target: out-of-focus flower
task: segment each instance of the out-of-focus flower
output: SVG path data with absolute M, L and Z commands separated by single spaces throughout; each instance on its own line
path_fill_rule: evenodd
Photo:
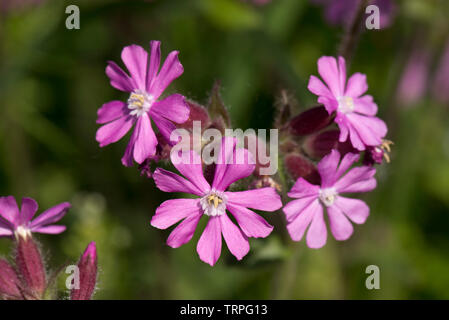
M 385 158 L 386 163 L 390 163 L 390 158 L 389 154 L 391 151 L 391 147 L 390 147 L 393 143 L 392 141 L 388 140 L 383 140 L 383 143 L 380 145 L 375 147 L 371 147 L 367 148 L 363 161 L 364 164 L 367 165 L 381 164 Z
M 71 291 L 71 300 L 90 300 L 95 290 L 97 280 L 98 266 L 98 262 L 96 246 L 95 242 L 91 242 L 87 247 L 80 259 L 78 263 L 79 273 L 79 288 L 73 288 Z
M 23 198 L 21 209 L 19 210 L 17 203 L 13 196 L 9 196 L 5 197 L 0 197 L 0 236 L 13 236 L 27 238 L 33 233 L 58 234 L 64 232 L 67 227 L 60 225 L 53 224 L 62 219 L 71 205 L 67 202 L 59 204 L 45 211 L 33 220 L 33 217 L 38 209 L 38 205 L 36 201 L 30 198 Z
M 131 93 L 126 103 L 121 101 L 112 101 L 105 104 L 98 110 L 97 124 L 105 124 L 97 130 L 96 139 L 102 147 L 120 140 L 135 124 L 135 127 L 121 162 L 126 166 L 132 166 L 134 160 L 140 164 L 156 154 L 156 149 L 158 141 L 152 127 L 151 120 L 153 120 L 160 132 L 166 140 L 170 142 L 170 134 L 175 128 L 175 123 L 184 123 L 189 117 L 189 108 L 185 102 L 184 96 L 177 94 L 173 94 L 161 100 L 158 100 L 169 84 L 183 73 L 183 68 L 178 58 L 178 51 L 172 51 L 167 58 L 159 71 L 161 57 L 159 41 L 150 41 L 150 57 L 145 49 L 137 45 L 128 46 L 123 49 L 121 57 L 130 74 L 130 76 L 111 60 L 105 70 L 112 86 L 119 90 Z
M 448 41 L 440 61 L 433 81 L 432 90 L 433 95 L 436 100 L 442 103 L 449 103 L 449 41 Z
M 332 25 L 346 25 L 350 23 L 353 19 L 356 12 L 358 6 L 361 0 L 312 0 L 312 2 L 325 6 L 325 17 L 327 22 Z M 391 25 L 394 16 L 395 10 L 395 4 L 393 0 L 372 0 L 368 3 L 378 6 L 380 14 L 380 28 L 385 28 Z
M 21 284 L 19 279 L 17 276 L 16 272 L 13 267 L 9 263 L 9 262 L 4 259 L 0 259 L 0 300 L 19 300 L 23 299 L 23 297 L 20 288 Z
M 427 90 L 430 58 L 430 52 L 424 47 L 420 47 L 414 50 L 413 50 L 407 62 L 403 73 L 399 82 L 397 94 L 397 101 L 404 106 L 413 104 L 419 101 L 425 94 Z
M 151 221 L 151 225 L 161 229 L 165 229 L 183 220 L 172 232 L 167 241 L 168 246 L 176 248 L 190 241 L 193 235 L 200 218 L 204 215 L 208 216 L 208 223 L 197 244 L 197 251 L 201 260 L 213 266 L 220 256 L 223 237 L 231 253 L 240 261 L 249 251 L 249 243 L 247 237 L 267 237 L 273 229 L 264 219 L 248 208 L 266 211 L 274 211 L 282 207 L 280 197 L 272 187 L 236 192 L 226 191 L 230 184 L 238 180 L 249 176 L 255 169 L 254 161 L 248 150 L 236 146 L 237 140 L 231 137 L 227 137 L 222 140 L 212 184 L 208 183 L 203 174 L 202 162 L 200 156 L 192 150 L 188 153 L 190 163 L 182 163 L 172 157 L 172 162 L 180 173 L 186 178 L 159 168 L 154 172 L 154 181 L 159 189 L 166 192 L 183 192 L 192 194 L 200 197 L 195 199 L 176 199 L 166 201 L 159 206 Z M 230 211 L 238 223 L 239 227 L 234 224 L 227 215 L 226 210 Z M 242 159 L 244 163 L 236 162 Z
M 361 150 L 365 150 L 366 146 L 375 146 L 380 145 L 387 132 L 387 126 L 382 120 L 376 117 L 378 108 L 371 95 L 364 95 L 368 88 L 366 76 L 360 73 L 353 74 L 346 83 L 346 66 L 344 57 L 338 57 L 338 65 L 336 58 L 324 56 L 318 60 L 318 71 L 325 84 L 315 76 L 311 76 L 308 85 L 308 89 L 319 97 L 318 102 L 324 105 L 329 114 L 336 112 L 335 122 L 337 123 L 340 129 L 340 134 L 339 141 L 344 142 L 349 138 L 354 148 Z
M 376 187 L 375 172 L 374 168 L 366 166 L 354 168 L 345 173 L 354 162 L 358 161 L 359 155 L 350 153 L 346 154 L 340 162 L 340 153 L 334 149 L 330 154 L 323 158 L 317 166 L 321 177 L 321 185 L 315 185 L 311 184 L 302 178 L 298 179 L 288 194 L 291 198 L 297 199 L 288 203 L 283 209 L 288 222 L 287 229 L 293 241 L 300 241 L 308 228 L 306 240 L 307 244 L 310 248 L 320 248 L 324 246 L 327 240 L 327 229 L 323 213 L 323 206 L 327 211 L 331 231 L 335 239 L 341 241 L 346 240 L 353 234 L 353 227 L 348 218 L 354 223 L 361 224 L 365 222 L 369 214 L 369 207 L 361 200 L 343 197 L 342 193 L 367 192 L 372 190 Z

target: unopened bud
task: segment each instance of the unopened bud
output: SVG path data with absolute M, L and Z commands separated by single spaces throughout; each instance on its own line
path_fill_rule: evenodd
M 187 100 L 186 101 L 186 102 L 190 109 L 190 112 L 189 117 L 187 121 L 181 124 L 177 124 L 178 129 L 179 128 L 183 128 L 189 130 L 193 130 L 193 121 L 200 121 L 202 130 L 210 126 L 211 122 L 207 109 L 203 106 L 193 101 Z
M 29 299 L 42 299 L 46 289 L 46 275 L 43 260 L 39 249 L 34 239 L 30 236 L 25 237 L 17 236 L 16 264 L 18 273 L 22 279 L 25 286 L 24 288 Z
M 320 184 L 320 177 L 317 169 L 313 162 L 309 160 L 301 154 L 297 153 L 290 153 L 285 158 L 285 165 L 288 172 L 295 181 L 300 177 L 301 177 L 313 184 Z
M 14 269 L 6 260 L 0 258 L 0 300 L 19 300 L 23 299 L 20 289 L 20 282 Z
M 289 128 L 290 134 L 302 136 L 310 134 L 318 131 L 328 126 L 331 122 L 332 118 L 323 106 L 317 106 L 305 111 L 294 117 L 290 121 Z
M 79 289 L 75 288 L 71 290 L 71 300 L 90 300 L 94 292 L 96 285 L 97 281 L 98 263 L 97 256 L 97 252 L 95 242 L 91 242 L 87 247 L 85 251 L 82 255 L 78 263 L 79 273 Z

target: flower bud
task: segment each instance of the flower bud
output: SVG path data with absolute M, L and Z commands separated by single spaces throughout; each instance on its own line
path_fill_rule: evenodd
M 23 299 L 20 289 L 20 282 L 14 269 L 6 260 L 0 258 L 0 300 L 19 300 Z
M 301 177 L 313 184 L 320 184 L 320 177 L 317 169 L 315 165 L 309 160 L 305 157 L 298 153 L 289 153 L 285 158 L 285 165 L 288 172 L 295 181 L 300 177 Z
M 303 148 L 306 154 L 310 157 L 314 159 L 320 159 L 331 152 L 333 148 L 334 149 L 338 150 L 342 156 L 349 152 L 358 153 L 358 151 L 352 147 L 352 143 L 348 140 L 344 142 L 339 142 L 339 138 L 340 132 L 338 129 L 332 129 L 312 135 L 306 137 L 303 144 Z
M 328 126 L 331 122 L 332 118 L 324 107 L 325 106 L 317 106 L 305 111 L 294 117 L 290 121 L 289 128 L 290 134 L 302 136 L 310 134 L 318 131 Z
M 87 247 L 80 259 L 78 263 L 79 273 L 80 278 L 79 285 L 79 289 L 75 288 L 71 290 L 71 300 L 90 300 L 94 292 L 96 286 L 97 280 L 98 263 L 97 258 L 97 252 L 95 242 L 91 242 Z
M 186 102 L 190 109 L 190 112 L 189 117 L 187 121 L 181 124 L 177 124 L 177 127 L 186 129 L 191 130 L 193 129 L 193 121 L 200 121 L 201 123 L 202 130 L 210 126 L 211 122 L 208 112 L 205 107 L 193 101 L 187 100 L 186 101 Z
M 25 292 L 27 296 L 26 299 L 42 299 L 46 289 L 46 274 L 42 257 L 38 246 L 32 237 L 33 236 L 17 236 L 16 263 L 18 273 L 22 279 L 25 286 Z

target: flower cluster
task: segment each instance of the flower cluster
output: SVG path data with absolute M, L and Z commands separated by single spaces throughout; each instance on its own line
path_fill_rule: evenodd
M 289 184 L 276 175 L 271 176 L 261 175 L 259 153 L 254 154 L 244 147 L 254 141 L 258 149 L 266 151 L 268 145 L 251 134 L 241 141 L 232 136 L 224 136 L 213 153 L 215 161 L 211 164 L 202 157 L 203 151 L 213 143 L 195 138 L 195 126 L 199 124 L 200 134 L 209 128 L 223 133 L 232 126 L 229 115 L 219 95 L 219 84 L 214 85 L 208 105 L 205 107 L 176 93 L 161 99 L 162 93 L 171 82 L 182 74 L 183 68 L 178 59 L 178 51 L 170 52 L 160 71 L 160 42 L 151 41 L 149 55 L 141 46 L 132 45 L 123 49 L 122 59 L 128 70 L 129 75 L 114 63 L 109 61 L 106 71 L 113 87 L 130 94 L 126 102 L 112 101 L 99 108 L 97 122 L 104 125 L 97 130 L 97 140 L 102 147 L 120 139 L 135 125 L 131 138 L 121 163 L 130 167 L 134 160 L 145 175 L 153 179 L 157 188 L 165 192 L 179 192 L 192 195 L 186 198 L 167 200 L 159 206 L 151 220 L 151 225 L 160 229 L 167 229 L 177 224 L 168 237 L 167 244 L 174 249 L 192 240 L 201 218 L 207 219 L 207 223 L 198 240 L 196 249 L 201 260 L 213 266 L 220 257 L 223 237 L 230 252 L 240 261 L 250 250 L 248 238 L 266 238 L 274 229 L 257 211 L 272 212 L 283 208 L 289 233 L 294 241 L 300 241 L 307 230 L 306 243 L 311 248 L 321 248 L 327 241 L 327 230 L 324 214 L 325 208 L 329 219 L 330 230 L 336 240 L 347 240 L 354 231 L 351 222 L 363 224 L 369 215 L 369 208 L 363 201 L 342 196 L 347 193 L 372 191 L 376 186 L 374 165 L 382 163 L 383 158 L 389 160 L 390 142 L 386 139 L 387 125 L 376 116 L 378 108 L 371 95 L 366 94 L 368 87 L 365 74 L 356 73 L 347 79 L 346 63 L 344 57 L 321 57 L 318 61 L 318 72 L 322 80 L 315 76 L 310 77 L 308 89 L 317 96 L 319 105 L 292 117 L 288 100 L 283 102 L 274 126 L 282 132 L 279 159 L 284 161 L 288 173 L 296 182 L 287 194 L 292 200 L 283 207 L 279 192 Z M 152 164 L 158 164 L 163 160 L 174 166 L 180 175 L 161 168 L 151 171 Z M 174 129 L 182 129 L 189 133 L 188 139 L 171 140 Z M 364 165 L 352 167 L 362 156 Z M 187 144 L 187 150 L 176 148 L 182 144 Z M 157 133 L 153 130 L 151 121 L 156 125 Z
M 33 218 L 38 208 L 36 201 L 30 198 L 23 198 L 20 210 L 15 200 L 11 195 L 7 197 L 0 197 L 0 237 L 10 237 L 14 242 L 14 263 L 10 263 L 7 259 L 0 258 L 0 299 L 11 300 L 33 300 L 52 299 L 56 298 L 55 278 L 60 274 L 49 276 L 39 244 L 33 236 L 34 233 L 59 234 L 65 230 L 65 226 L 54 224 L 63 218 L 70 206 L 67 202 L 55 206 L 45 211 L 33 220 Z M 77 264 L 79 272 L 79 283 L 70 290 L 70 300 L 88 300 L 92 298 L 97 280 L 97 255 L 95 243 L 91 242 Z

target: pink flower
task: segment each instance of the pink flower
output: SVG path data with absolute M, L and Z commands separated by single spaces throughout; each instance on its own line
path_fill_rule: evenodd
M 71 300 L 91 300 L 93 293 L 94 293 L 97 281 L 98 267 L 98 262 L 97 251 L 95 242 L 91 242 L 87 247 L 81 257 L 78 263 L 79 273 L 80 276 L 79 281 L 79 288 L 74 288 L 71 290 L 70 297 Z
M 336 112 L 335 122 L 337 123 L 340 129 L 339 141 L 344 142 L 349 138 L 354 148 L 361 150 L 365 150 L 366 146 L 375 146 L 380 145 L 387 132 L 387 128 L 384 122 L 375 116 L 378 108 L 371 95 L 364 95 L 368 88 L 366 80 L 366 76 L 360 73 L 354 73 L 346 83 L 346 69 L 345 60 L 342 56 L 338 58 L 338 64 L 336 58 L 324 56 L 318 60 L 318 71 L 325 84 L 315 76 L 311 76 L 309 81 L 308 88 L 311 92 L 318 96 L 318 102 L 324 105 L 329 114 Z
M 140 164 L 146 159 L 155 155 L 158 141 L 152 127 L 151 120 L 153 120 L 162 135 L 169 141 L 171 132 L 175 129 L 174 123 L 183 123 L 189 118 L 189 109 L 185 102 L 184 96 L 177 94 L 173 94 L 161 100 L 157 100 L 169 84 L 183 73 L 183 68 L 178 59 L 178 51 L 171 51 L 160 70 L 160 41 L 150 41 L 151 50 L 149 60 L 147 51 L 137 45 L 128 46 L 123 49 L 121 57 L 131 76 L 126 73 L 114 62 L 110 61 L 106 69 L 107 74 L 113 87 L 119 90 L 131 93 L 126 103 L 121 101 L 112 101 L 104 104 L 98 111 L 97 123 L 106 124 L 99 128 L 96 134 L 96 139 L 102 147 L 115 142 L 119 140 L 135 125 L 131 138 L 121 162 L 126 166 L 132 166 L 134 160 Z
M 60 225 L 53 224 L 62 219 L 71 205 L 67 202 L 59 204 L 45 211 L 41 215 L 34 219 L 33 218 L 38 208 L 38 205 L 36 201 L 30 198 L 22 198 L 22 205 L 20 211 L 16 201 L 13 196 L 8 196 L 6 197 L 0 197 L 0 236 L 13 236 L 26 238 L 31 235 L 31 232 L 49 234 L 58 234 L 64 232 L 67 227 Z
M 254 161 L 248 150 L 236 147 L 236 139 L 228 137 L 223 139 L 218 157 L 219 161 L 216 166 L 212 185 L 204 178 L 200 155 L 193 151 L 189 152 L 190 164 L 178 163 L 171 154 L 171 159 L 175 166 L 185 178 L 171 172 L 158 168 L 154 174 L 154 181 L 159 189 L 166 192 L 184 192 L 199 196 L 194 199 L 176 199 L 166 201 L 159 206 L 151 221 L 151 225 L 160 229 L 165 229 L 183 220 L 172 232 L 166 242 L 170 247 L 177 248 L 191 240 L 200 219 L 203 215 L 208 216 L 208 223 L 197 244 L 197 251 L 201 260 L 213 266 L 220 256 L 223 237 L 231 253 L 240 261 L 249 251 L 248 237 L 267 237 L 271 232 L 273 227 L 257 214 L 248 208 L 266 211 L 275 211 L 282 207 L 280 197 L 272 187 L 236 192 L 225 191 L 229 185 L 238 180 L 249 176 L 255 169 Z M 235 225 L 227 215 L 226 209 L 232 214 L 239 226 Z M 236 164 L 238 159 L 246 159 L 243 164 Z
M 317 166 L 321 177 L 321 185 L 313 185 L 300 177 L 287 195 L 292 198 L 298 199 L 290 202 L 283 208 L 288 223 L 287 228 L 291 238 L 295 241 L 300 241 L 308 228 L 306 243 L 311 248 L 320 248 L 325 245 L 327 238 L 327 229 L 323 214 L 323 207 L 326 207 L 331 231 L 335 239 L 341 241 L 346 240 L 353 234 L 353 227 L 348 218 L 354 223 L 363 224 L 369 215 L 369 207 L 361 200 L 343 197 L 341 194 L 372 191 L 376 186 L 376 181 L 374 177 L 375 169 L 367 166 L 357 167 L 350 170 L 345 174 L 354 162 L 358 161 L 359 155 L 351 153 L 346 154 L 340 162 L 340 153 L 334 150 L 321 160 Z

